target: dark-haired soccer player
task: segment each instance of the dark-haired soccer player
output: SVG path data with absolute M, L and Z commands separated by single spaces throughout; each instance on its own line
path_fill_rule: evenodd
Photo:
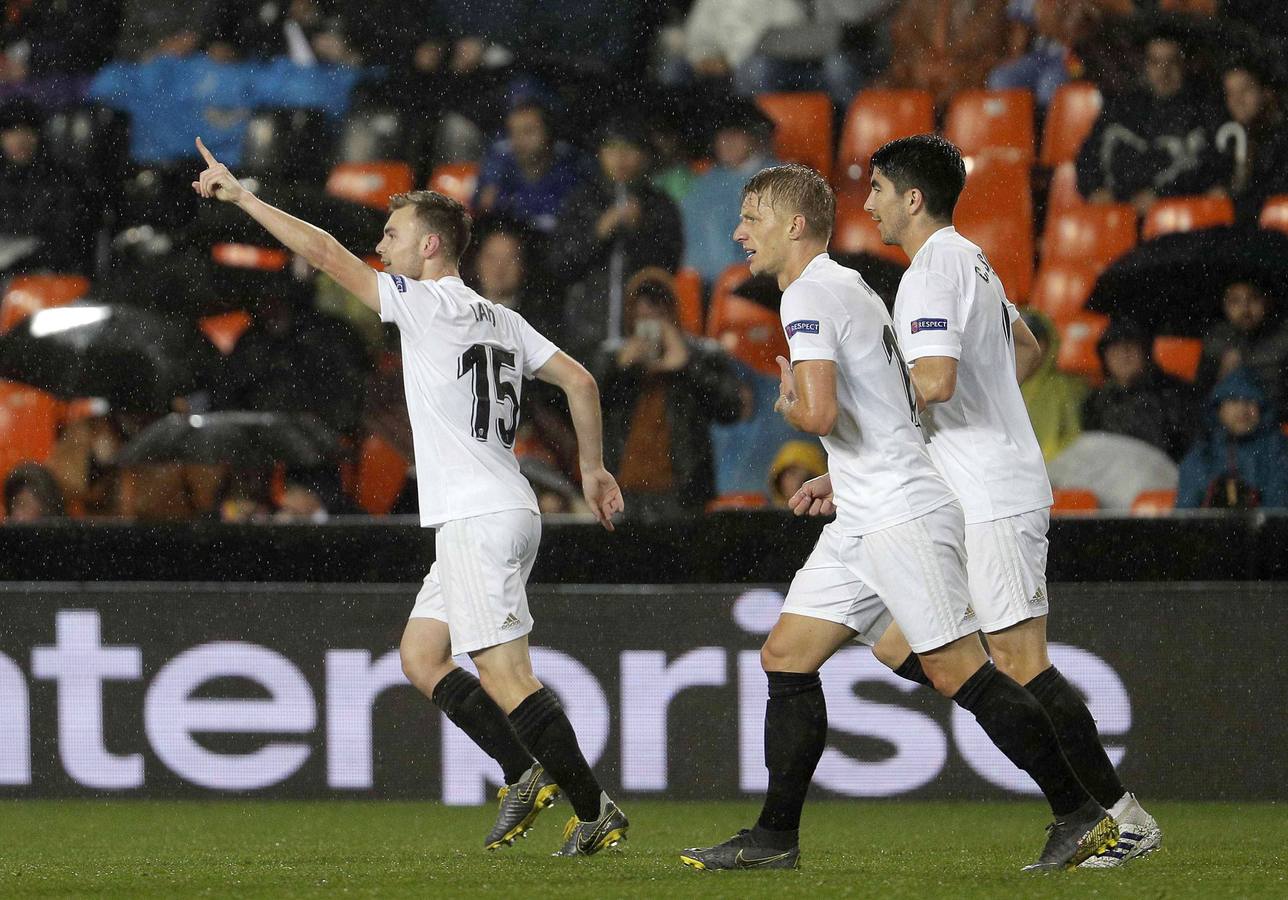
M 736 239 L 746 251 L 752 273 L 774 275 L 783 292 L 781 312 L 792 360 L 781 359 L 780 413 L 795 428 L 820 436 L 828 452 L 837 518 L 826 526 L 807 562 L 796 574 L 778 620 L 760 652 L 769 687 L 765 729 L 765 755 L 770 781 L 759 822 L 718 846 L 685 850 L 680 860 L 698 869 L 788 868 L 799 864 L 798 828 L 805 795 L 827 738 L 826 708 L 818 670 L 837 650 L 855 638 L 871 646 L 895 619 L 937 690 L 972 713 L 996 745 L 1040 785 L 1058 819 L 1035 869 L 1052 869 L 1076 864 L 1115 841 L 1115 824 L 1083 787 L 1062 754 L 1051 721 L 1035 699 L 987 660 L 970 607 L 964 555 L 965 527 L 962 508 L 932 462 L 919 429 L 915 397 L 891 319 L 883 303 L 856 272 L 832 261 L 826 253 L 836 205 L 829 184 L 812 168 L 788 165 L 763 170 L 746 183 Z
M 967 177 L 959 150 L 940 136 L 925 134 L 895 140 L 881 147 L 871 159 L 871 189 L 866 205 L 885 243 L 902 247 L 911 261 L 898 290 L 893 316 L 923 412 L 922 423 L 932 459 L 960 500 L 965 513 L 968 572 L 973 606 L 998 668 L 1024 686 L 1039 701 L 1055 725 L 1063 751 L 1086 788 L 1114 817 L 1120 828 L 1119 843 L 1083 863 L 1087 867 L 1111 866 L 1147 853 L 1161 844 L 1161 831 L 1155 821 L 1124 788 L 1100 742 L 1095 723 L 1082 697 L 1051 663 L 1047 650 L 1048 595 L 1045 576 L 1051 491 L 1043 458 L 1018 386 L 1040 359 L 1038 344 L 1012 304 L 981 249 L 953 229 L 952 216 Z M 898 627 L 891 628 L 874 647 L 875 654 L 901 676 L 929 683 Z M 811 486 L 811 491 L 826 490 L 826 481 Z
M 601 417 L 597 384 L 584 368 L 533 329 L 521 316 L 474 293 L 458 277 L 458 260 L 469 242 L 471 219 L 460 203 L 428 190 L 396 195 L 377 250 L 386 271 L 377 273 L 325 232 L 268 204 L 244 188 L 198 139 L 197 145 L 208 166 L 192 186 L 202 196 L 236 204 L 286 246 L 329 275 L 401 331 L 406 394 L 417 457 L 421 525 L 435 529 L 436 558 L 415 603 L 401 643 L 402 666 L 410 681 L 502 766 L 505 777 L 497 823 L 485 843 L 489 850 L 513 842 L 561 790 L 575 809 L 557 856 L 589 855 L 624 838 L 627 818 L 601 789 L 579 747 L 560 700 L 533 675 L 527 637 L 532 627 L 525 586 L 541 537 L 537 501 L 513 454 L 523 377 L 543 379 L 566 392 L 577 437 L 585 498 L 601 524 L 612 530 L 611 516 L 624 508 L 618 485 L 603 466 Z M 479 670 L 479 679 L 455 665 L 451 656 L 468 652 Z

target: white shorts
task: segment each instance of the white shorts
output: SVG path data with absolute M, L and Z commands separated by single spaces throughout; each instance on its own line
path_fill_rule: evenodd
M 960 504 L 953 502 L 911 521 L 857 537 L 842 534 L 834 522 L 825 527 L 811 555 L 793 579 L 781 612 L 834 621 L 855 630 L 859 641 L 872 646 L 894 618 L 915 652 L 928 652 L 974 632 L 979 628 L 970 607 L 964 544 L 964 521 Z
M 541 517 L 527 509 L 516 509 L 448 522 L 435 530 L 436 558 L 417 596 L 410 618 L 433 618 L 448 624 L 453 656 L 495 646 L 529 634 L 533 624 L 526 593 L 526 583 L 536 556 L 541 534 Z
M 1049 609 L 1045 574 L 1048 552 L 1049 509 L 1042 509 L 986 522 L 966 525 L 967 566 L 971 596 L 981 630 L 987 633 L 996 632 L 1031 618 L 1046 615 Z

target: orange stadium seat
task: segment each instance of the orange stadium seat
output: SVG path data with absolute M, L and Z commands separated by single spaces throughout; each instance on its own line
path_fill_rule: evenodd
M 277 248 L 266 248 L 248 244 L 236 243 L 219 243 L 213 245 L 211 251 L 212 258 L 217 264 L 233 268 L 251 269 L 265 271 L 281 271 L 288 265 L 290 255 L 288 250 Z
M 327 181 L 326 190 L 332 195 L 382 210 L 387 210 L 389 197 L 395 194 L 410 191 L 413 186 L 413 174 L 411 166 L 398 160 L 360 163 L 339 163 L 332 169 Z
M 1093 268 L 1070 263 L 1044 265 L 1037 273 L 1029 301 L 1031 306 L 1049 317 L 1056 323 L 1064 322 L 1082 311 L 1095 285 L 1097 274 Z
M 826 178 L 830 178 L 832 169 L 833 137 L 833 107 L 828 94 L 820 92 L 762 93 L 755 98 L 760 110 L 775 124 L 774 147 L 777 156 L 783 161 L 801 163 L 815 168 Z
M 1195 381 L 1202 353 L 1202 340 L 1198 338 L 1191 338 L 1172 336 L 1159 336 L 1154 339 L 1153 356 L 1159 368 L 1190 383 Z
M 1109 322 L 1108 316 L 1084 310 L 1069 317 L 1058 325 L 1061 344 L 1057 364 L 1060 370 L 1083 377 L 1096 386 L 1103 380 L 1103 373 L 1096 347 Z
M 1094 266 L 1099 272 L 1118 257 L 1135 247 L 1137 242 L 1137 216 L 1135 210 L 1128 204 L 1087 204 L 1048 217 L 1042 248 L 1042 261 L 1044 265 L 1059 262 L 1069 262 Z
M 1034 119 L 1034 98 L 1030 91 L 1021 89 L 987 90 L 970 89 L 958 92 L 952 99 L 947 114 L 944 130 L 945 137 L 956 145 L 965 157 L 993 153 L 1011 161 L 1031 164 L 1035 158 Z
M 89 291 L 90 281 L 83 276 L 62 274 L 17 275 L 10 280 L 0 303 L 0 333 L 6 332 L 33 313 L 42 309 L 66 305 L 83 296 Z
M 1086 81 L 1074 81 L 1061 86 L 1057 91 L 1050 105 L 1044 126 L 1040 161 L 1042 165 L 1052 168 L 1074 161 L 1082 144 L 1094 126 L 1103 106 L 1103 98 L 1099 90 L 1093 83 Z
M 1075 163 L 1067 162 L 1057 166 L 1052 174 L 1047 196 L 1046 215 L 1048 219 L 1054 215 L 1085 205 L 1086 201 L 1078 191 Z
M 241 336 L 252 324 L 252 319 L 249 313 L 243 310 L 235 310 L 226 313 L 204 317 L 198 321 L 199 329 L 224 356 L 230 354 Z
M 765 306 L 737 295 L 734 290 L 751 275 L 746 264 L 736 264 L 726 269 L 718 278 L 712 292 L 712 302 L 706 330 L 707 336 L 719 339 L 735 357 L 761 372 L 772 375 L 780 373 L 775 356 L 789 354 L 779 315 Z
M 371 515 L 383 515 L 389 512 L 402 489 L 406 479 L 408 462 L 395 448 L 377 435 L 369 435 L 362 444 L 357 470 L 355 494 L 359 506 Z
M 1153 204 L 1146 215 L 1142 230 L 1142 240 L 1150 240 L 1164 234 L 1192 231 L 1234 223 L 1234 208 L 1230 199 L 1223 197 L 1194 196 L 1162 199 Z
M 880 146 L 896 138 L 935 131 L 933 96 L 925 90 L 892 90 L 872 89 L 860 91 L 854 98 L 847 111 L 841 137 L 836 169 L 838 186 L 846 181 L 865 181 L 868 176 L 867 167 L 871 156 Z
M 479 167 L 476 162 L 457 162 L 441 164 L 434 169 L 428 185 L 429 189 L 457 200 L 468 208 L 472 207 L 478 181 Z
M 712 295 L 711 299 L 712 307 L 744 282 L 751 277 L 749 265 L 742 263 L 736 263 L 726 268 L 717 278 L 712 287 Z M 708 327 L 710 324 L 710 318 L 708 318 Z M 714 333 L 708 330 L 708 334 Z
M 52 451 L 63 405 L 51 395 L 22 383 L 0 380 L 0 481 L 18 464 L 26 461 L 45 462 Z
M 755 492 L 735 492 L 721 495 L 711 500 L 706 504 L 705 511 L 709 513 L 728 511 L 763 509 L 768 505 L 768 499 L 764 494 Z
M 1027 298 L 1032 284 L 1034 261 L 1033 219 L 1029 164 L 987 155 L 968 159 L 966 186 L 957 205 L 953 223 L 961 234 L 981 247 L 990 263 L 1002 280 L 1008 298 L 1015 302 L 1022 302 Z
M 1091 490 L 1076 488 L 1057 488 L 1052 490 L 1054 500 L 1052 511 L 1054 515 L 1096 512 L 1099 508 L 1099 502 L 1095 493 Z
M 681 327 L 690 334 L 703 334 L 702 287 L 701 277 L 697 270 L 690 267 L 684 267 L 679 270 L 674 277 L 673 281 L 678 302 L 678 315 Z
M 1174 489 L 1160 489 L 1156 490 L 1146 490 L 1139 493 L 1133 501 L 1131 510 L 1134 515 L 1141 516 L 1157 516 L 1169 514 L 1175 507 L 1178 492 Z
M 909 261 L 906 255 L 899 246 L 885 245 L 882 241 L 876 224 L 863 206 L 868 190 L 857 184 L 844 186 L 837 193 L 837 211 L 831 243 L 833 251 L 848 253 L 868 253 L 907 266 Z
M 1260 213 L 1259 222 L 1261 228 L 1288 232 L 1288 195 L 1277 195 L 1267 199 Z

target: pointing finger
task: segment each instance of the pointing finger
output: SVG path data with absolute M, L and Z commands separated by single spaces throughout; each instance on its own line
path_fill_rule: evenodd
M 206 146 L 200 137 L 196 137 L 196 146 L 206 163 L 210 166 L 214 166 L 218 164 L 216 159 Z
M 780 367 L 781 372 L 784 377 L 791 375 L 792 371 L 790 363 L 785 357 L 780 355 L 775 357 Z

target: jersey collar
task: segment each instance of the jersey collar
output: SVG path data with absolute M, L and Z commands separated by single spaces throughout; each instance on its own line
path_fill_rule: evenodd
M 910 261 L 910 265 L 918 257 L 922 255 L 931 244 L 937 241 L 946 239 L 957 234 L 955 227 L 950 224 L 939 229 L 930 235 Z
M 806 266 L 801 273 L 802 277 L 812 269 L 830 260 L 829 254 L 825 251 L 816 255 Z

